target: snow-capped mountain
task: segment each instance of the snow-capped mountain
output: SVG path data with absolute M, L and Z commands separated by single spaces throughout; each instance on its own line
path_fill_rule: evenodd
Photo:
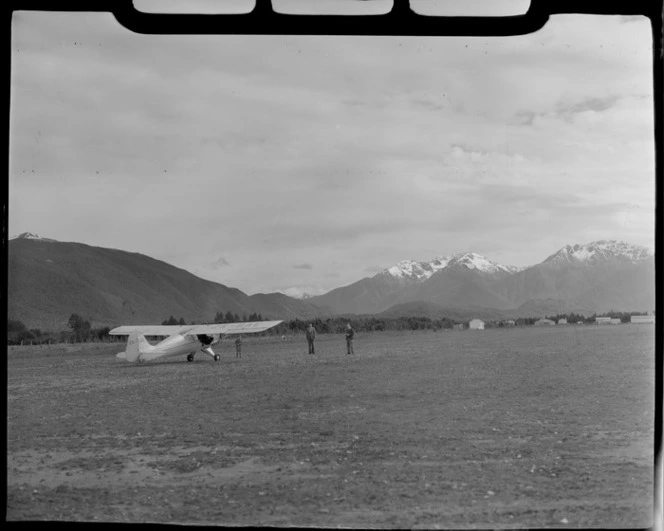
M 312 287 L 307 287 L 303 288 L 297 287 L 292 287 L 278 292 L 295 299 L 301 300 L 305 300 L 318 295 L 321 295 L 324 291 L 318 288 Z
M 24 232 L 16 236 L 11 237 L 10 240 L 25 239 L 34 240 L 38 240 L 46 242 L 53 242 L 58 241 L 50 238 L 43 238 L 36 234 L 28 232 Z
M 437 272 L 449 267 L 462 267 L 484 273 L 492 274 L 501 273 L 505 273 L 509 274 L 514 273 L 522 269 L 514 266 L 508 266 L 496 263 L 479 254 L 471 252 L 464 252 L 451 256 L 441 257 L 437 257 L 427 262 L 418 262 L 411 260 L 402 261 L 386 269 L 377 275 L 390 275 L 396 278 L 404 278 L 422 281 L 429 279 Z
M 283 293 L 295 299 L 302 300 L 306 300 L 321 294 L 321 290 L 317 290 L 318 292 L 319 293 L 299 292 L 294 291 L 292 294 L 287 292 Z
M 431 277 L 437 271 L 447 266 L 449 262 L 449 258 L 436 258 L 429 262 L 417 262 L 413 260 L 404 260 L 386 269 L 378 274 L 387 274 L 397 278 L 406 278 L 423 281 Z
M 545 259 L 543 263 L 555 265 L 584 264 L 594 264 L 617 260 L 635 263 L 653 257 L 653 252 L 648 248 L 615 240 L 601 240 L 582 245 L 567 245 L 552 255 Z
M 495 292 L 510 299 L 516 307 L 524 304 L 532 304 L 546 300 L 555 301 L 561 306 L 587 312 L 618 310 L 650 310 L 654 308 L 654 254 L 649 248 L 614 240 L 601 240 L 582 245 L 567 245 L 538 264 L 532 266 L 521 272 L 505 278 L 493 288 Z
M 519 271 L 520 268 L 513 266 L 509 266 L 497 263 L 490 260 L 479 254 L 471 252 L 466 252 L 454 256 L 449 260 L 448 267 L 455 266 L 459 266 L 480 272 L 493 274 L 498 273 L 506 273 L 510 274 Z
M 372 277 L 363 279 L 348 286 L 338 288 L 320 296 L 312 297 L 309 301 L 322 307 L 331 309 L 337 313 L 376 313 L 384 310 L 393 305 L 417 301 L 426 301 L 441 304 L 460 302 L 464 305 L 497 307 L 504 308 L 509 306 L 510 302 L 503 296 L 490 292 L 487 286 L 500 279 L 517 273 L 521 268 L 502 265 L 474 252 L 464 252 L 449 256 L 440 256 L 428 261 L 405 260 L 385 269 Z
M 433 303 L 444 308 L 490 308 L 513 311 L 526 304 L 530 312 L 546 303 L 548 309 L 554 306 L 567 310 L 584 311 L 633 310 L 652 309 L 654 305 L 654 267 L 653 252 L 647 248 L 614 240 L 603 240 L 581 245 L 567 245 L 540 263 L 525 267 L 505 266 L 473 252 L 435 258 L 431 261 L 419 262 L 412 260 L 401 261 L 374 276 L 311 298 L 309 302 L 331 310 L 335 313 L 379 313 L 393 306 L 417 302 Z

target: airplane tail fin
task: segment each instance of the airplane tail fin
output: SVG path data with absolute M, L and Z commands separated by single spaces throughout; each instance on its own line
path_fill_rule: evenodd
M 129 337 L 126 349 L 125 356 L 124 356 L 127 361 L 134 362 L 138 360 L 141 354 L 152 350 L 152 347 L 146 339 L 144 335 L 134 331 Z

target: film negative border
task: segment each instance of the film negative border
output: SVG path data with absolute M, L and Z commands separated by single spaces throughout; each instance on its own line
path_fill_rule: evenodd
M 408 0 L 394 0 L 392 11 L 381 15 L 311 15 L 278 13 L 273 10 L 271 0 L 256 0 L 254 10 L 244 14 L 209 14 L 147 13 L 136 10 L 131 0 L 103 0 L 97 1 L 63 0 L 59 1 L 28 0 L 9 3 L 11 10 L 72 11 L 111 12 L 119 23 L 133 32 L 145 34 L 168 34 L 303 35 L 432 36 L 499 36 L 520 35 L 535 32 L 544 26 L 551 15 L 567 13 L 607 15 L 645 15 L 661 26 L 661 4 L 647 0 L 615 1 L 578 0 L 532 0 L 528 11 L 522 15 L 495 17 L 466 17 L 430 16 L 417 14 L 410 7 Z

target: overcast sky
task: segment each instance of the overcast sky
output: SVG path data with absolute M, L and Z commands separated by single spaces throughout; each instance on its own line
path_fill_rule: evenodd
M 541 31 L 527 36 L 500 38 L 316 37 L 276 36 L 149 36 L 133 34 L 119 25 L 111 14 L 18 12 L 13 18 L 9 204 L 9 235 L 30 231 L 45 237 L 143 253 L 245 292 L 320 293 L 358 280 L 405 259 L 423 260 L 470 250 L 500 263 L 519 266 L 535 264 L 565 245 L 612 238 L 654 248 L 654 161 L 651 36 L 649 21 L 641 17 L 555 15 Z

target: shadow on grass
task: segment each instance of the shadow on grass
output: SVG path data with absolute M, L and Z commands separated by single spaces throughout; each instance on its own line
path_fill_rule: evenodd
M 125 363 L 116 367 L 120 369 L 137 369 L 154 368 L 162 366 L 171 365 L 187 366 L 191 365 L 204 364 L 208 365 L 212 364 L 223 365 L 227 365 L 220 362 L 215 362 L 212 360 L 195 360 L 189 363 L 186 359 L 176 359 L 168 361 L 158 361 L 138 363 Z

